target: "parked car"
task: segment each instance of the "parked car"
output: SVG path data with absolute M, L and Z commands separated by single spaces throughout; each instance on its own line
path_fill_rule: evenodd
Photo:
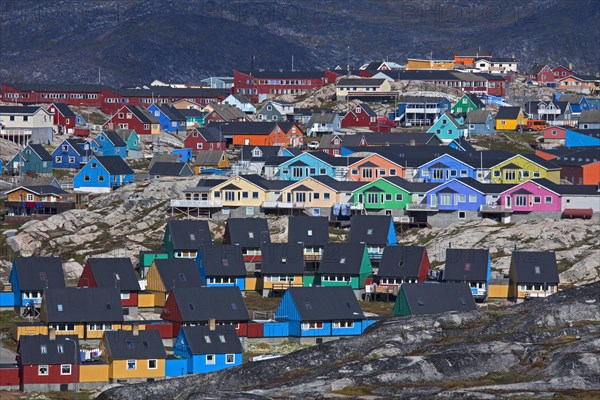
M 318 141 L 312 141 L 308 144 L 308 148 L 314 150 L 318 149 L 320 144 Z

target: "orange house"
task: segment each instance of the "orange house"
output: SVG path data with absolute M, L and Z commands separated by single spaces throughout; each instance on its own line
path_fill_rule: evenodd
M 395 155 L 391 154 L 384 156 L 380 154 L 372 154 L 354 163 L 349 166 L 349 176 L 351 181 L 366 182 L 370 182 L 382 177 L 389 177 L 393 176 L 404 177 L 404 167 L 402 167 L 401 162 Z
M 591 93 L 594 89 L 597 84 L 597 79 L 593 77 L 581 77 L 573 75 L 558 80 L 557 84 L 557 88 L 561 90 L 568 90 L 581 93 Z
M 288 136 L 284 130 L 276 122 L 239 122 L 237 123 L 231 123 L 222 126 L 222 130 L 225 136 L 231 135 L 232 139 L 233 145 L 238 146 L 248 145 L 255 146 L 272 146 L 291 147 L 298 144 L 298 138 L 302 139 L 302 134 L 300 130 L 293 138 Z
M 596 185 L 600 183 L 600 161 L 591 163 L 582 166 L 583 172 L 583 179 L 582 181 L 583 185 Z
M 482 50 L 464 50 L 457 52 L 454 56 L 454 62 L 457 64 L 461 64 L 466 66 L 474 64 L 475 60 L 480 59 L 485 59 L 492 60 L 492 55 L 490 51 Z

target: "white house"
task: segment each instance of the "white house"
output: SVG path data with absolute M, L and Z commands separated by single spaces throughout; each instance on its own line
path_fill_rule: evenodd
M 242 111 L 247 114 L 254 114 L 256 111 L 256 107 L 252 103 L 250 99 L 243 95 L 237 94 L 231 94 L 223 100 L 223 103 L 236 107 Z

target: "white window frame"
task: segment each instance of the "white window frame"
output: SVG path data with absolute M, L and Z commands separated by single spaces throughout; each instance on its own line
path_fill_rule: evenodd
M 225 357 L 225 363 L 230 365 L 235 363 L 235 358 L 236 358 L 235 354 L 226 354 Z M 229 362 L 229 357 L 232 357 L 232 360 L 230 361 Z
M 67 375 L 71 375 L 72 373 L 72 365 L 70 364 L 61 364 L 61 366 L 60 375 L 64 375 L 63 376 Z M 68 373 L 66 372 L 64 372 L 64 368 L 67 367 L 68 367 Z
M 137 368 L 137 360 L 128 359 L 127 361 L 126 359 L 126 370 L 136 370 Z M 131 364 L 132 363 L 134 364 Z
M 205 356 L 206 364 L 207 365 L 215 365 L 216 363 L 216 358 L 215 354 L 208 354 Z
M 41 364 L 39 365 L 38 366 L 38 376 L 48 376 L 49 374 L 49 365 L 45 364 Z M 42 369 L 45 369 L 45 373 L 42 373 Z
M 158 368 L 158 360 L 156 359 L 148 359 L 148 369 L 153 370 Z M 151 366 L 151 362 L 154 362 L 154 367 Z

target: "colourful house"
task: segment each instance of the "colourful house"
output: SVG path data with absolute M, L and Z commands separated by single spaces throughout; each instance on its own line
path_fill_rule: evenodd
M 329 243 L 324 247 L 322 260 L 315 278 L 315 282 L 305 282 L 305 286 L 320 285 L 324 287 L 341 286 L 350 286 L 359 298 L 365 287 L 365 279 L 373 273 L 372 266 L 367 251 L 366 246 L 355 243 Z
M 565 132 L 565 146 L 569 148 L 576 147 L 593 147 L 600 146 L 600 134 L 598 130 L 588 130 L 571 128 L 567 128 Z
M 463 311 L 476 311 L 476 305 L 468 283 L 448 283 L 440 284 L 418 283 L 404 283 L 401 287 L 393 307 L 393 312 L 394 316 L 410 316 L 434 314 Z
M 343 336 L 353 336 L 362 334 L 367 327 L 373 324 L 376 320 L 368 320 L 362 311 L 358 302 L 349 286 L 339 287 L 314 287 L 292 288 L 286 291 L 274 315 L 277 321 L 287 322 L 289 326 L 289 336 L 296 337 L 320 337 Z
M 19 152 L 8 162 L 7 171 L 9 171 L 13 174 L 51 174 L 53 167 L 53 158 L 46 150 L 42 144 L 29 144 L 24 149 Z
M 525 114 L 521 107 L 515 107 L 501 106 L 496 115 L 496 130 L 517 130 L 517 126 L 526 126 L 528 119 Z
M 348 243 L 357 244 L 365 244 L 370 258 L 376 260 L 380 259 L 383 253 L 383 249 L 387 246 L 393 246 L 397 245 L 396 233 L 392 217 L 385 215 L 353 215 L 350 220 L 350 232 L 348 238 Z
M 511 210 L 514 212 L 561 212 L 562 207 L 561 202 L 561 195 L 548 188 L 543 185 L 543 180 L 529 180 L 511 188 L 501 193 L 498 202 L 506 210 Z
M 109 364 L 109 376 L 110 382 L 121 381 L 151 381 L 165 376 L 165 366 L 166 354 L 159 331 L 153 330 L 139 330 L 135 328 L 131 331 L 111 331 L 105 332 L 100 343 L 100 348 L 102 352 L 102 359 Z
M 194 166 L 194 174 L 198 175 L 203 174 L 210 174 L 226 172 L 231 166 L 226 153 L 224 150 L 204 150 L 198 152 L 195 157 Z
M 160 133 L 160 123 L 149 110 L 141 106 L 131 105 L 126 105 L 122 107 L 113 115 L 109 119 L 103 126 L 103 129 L 111 130 L 116 129 L 134 129 L 138 135 L 155 134 Z
M 31 303 L 37 305 L 41 304 L 44 290 L 51 288 L 65 288 L 65 280 L 61 261 L 59 257 L 16 257 L 13 261 L 9 279 L 14 297 L 14 305 L 18 307 L 24 307 Z
M 100 156 L 119 156 L 124 159 L 127 157 L 127 145 L 116 131 L 112 130 L 105 130 L 89 143 L 94 154 Z
M 476 300 L 483 301 L 487 298 L 489 285 L 491 277 L 491 259 L 488 249 L 475 249 L 447 248 L 444 268 L 442 278 L 446 282 L 452 282 L 457 283 L 464 282 L 469 284 L 473 296 Z
M 17 356 L 20 379 L 20 389 L 24 391 L 49 391 L 70 390 L 78 381 L 80 364 L 79 357 L 79 344 L 78 339 L 75 335 L 61 336 L 52 335 L 28 335 L 20 337 L 17 350 Z
M 379 268 L 377 274 L 377 284 L 380 286 L 393 286 L 397 287 L 405 283 L 410 283 L 425 282 L 430 268 L 430 263 L 427 251 L 424 246 L 389 246 L 384 249 L 382 258 L 379 264 Z
M 178 134 L 181 133 L 185 133 L 187 120 L 185 116 L 180 113 L 178 109 L 168 104 L 162 104 L 154 103 L 147 108 L 159 122 L 161 130 L 167 132 Z
M 89 161 L 89 157 L 92 153 L 89 144 L 85 141 L 81 139 L 65 139 L 59 144 L 51 154 L 53 161 L 53 168 L 69 168 L 78 169 L 80 168 Z
M 468 94 L 464 94 L 452 107 L 451 112 L 453 114 L 457 114 L 466 115 L 468 112 L 477 110 L 486 107 L 475 95 Z
M 127 150 L 139 151 L 140 149 L 139 141 L 139 137 L 134 129 L 118 129 L 114 131 L 121 137 L 121 139 L 125 142 Z
M 477 174 L 477 168 L 472 165 L 475 161 L 465 156 L 444 154 L 420 166 L 419 166 L 417 174 L 415 178 L 428 183 L 442 183 L 447 182 L 453 179 L 469 177 L 470 178 L 476 178 Z
M 173 348 L 174 355 L 186 360 L 187 374 L 208 373 L 236 366 L 242 364 L 242 355 L 243 351 L 241 342 L 234 328 L 229 325 L 217 325 L 215 326 L 183 326 L 178 335 L 174 343 Z
M 170 256 L 176 258 L 183 258 L 196 259 L 198 249 L 203 245 L 212 243 L 212 235 L 207 220 L 170 220 L 167 224 L 163 241 L 163 246 Z
M 404 177 L 404 167 L 401 165 L 402 159 L 394 154 L 390 153 L 384 155 L 376 153 L 359 160 L 348 166 L 350 181 L 370 182 L 383 177 Z
M 558 292 L 559 278 L 556 256 L 554 251 L 535 252 L 529 251 L 514 251 L 512 255 L 509 273 L 509 299 L 518 300 L 532 298 L 543 298 Z
M 465 118 L 464 123 L 467 128 L 467 132 L 469 135 L 488 134 L 492 134 L 495 130 L 495 121 L 492 112 L 488 110 L 477 110 L 468 112 Z
M 439 211 L 475 211 L 479 210 L 480 206 L 486 204 L 486 193 L 480 189 L 483 185 L 471 178 L 463 178 L 459 179 L 454 179 L 448 182 L 442 184 L 432 189 L 427 192 L 427 206 L 431 209 L 436 209 Z
M 200 288 L 203 284 L 201 276 L 193 259 L 179 258 L 173 259 L 155 259 L 152 264 L 146 276 L 147 283 L 146 290 L 152 293 L 154 297 L 154 307 L 161 307 L 165 304 L 168 294 L 174 287 L 181 288 Z
M 193 108 L 191 109 L 178 109 L 179 113 L 183 115 L 186 119 L 186 128 L 203 127 L 205 124 L 205 118 L 208 114 L 207 112 L 203 112 Z
M 465 136 L 466 132 L 466 128 L 462 123 L 462 117 L 460 121 L 456 119 L 448 112 L 446 112 L 435 121 L 433 125 L 427 130 L 427 133 L 434 134 L 438 136 L 444 143 L 450 142 L 451 141 Z
M 223 243 L 238 246 L 242 249 L 242 255 L 245 262 L 252 262 L 256 263 L 261 261 L 261 248 L 264 243 L 271 243 L 268 224 L 266 218 L 228 218 L 223 237 Z
M 558 184 L 560 183 L 560 167 L 552 162 L 532 154 L 518 154 L 495 165 L 490 168 L 491 176 L 491 182 L 496 183 L 517 184 L 532 179 L 544 178 Z
M 287 290 L 292 287 L 302 287 L 305 264 L 303 250 L 303 245 L 296 243 L 273 243 L 269 244 L 263 244 L 261 248 L 261 268 L 260 273 L 262 280 L 262 290 L 263 296 L 267 297 L 275 293 L 280 293 Z
M 354 159 L 330 156 L 322 152 L 304 152 L 297 156 L 291 158 L 280 164 L 279 173 L 280 180 L 300 180 L 309 177 L 325 175 L 338 179 L 345 174 L 341 169 L 345 167 L 346 173 L 350 164 L 357 160 Z
M 79 280 L 77 287 L 100 287 L 119 288 L 122 306 L 128 308 L 138 306 L 138 296 L 141 289 L 130 258 L 100 258 L 90 257 L 87 260 Z
M 324 246 L 329 242 L 329 226 L 327 217 L 314 217 L 303 215 L 298 216 L 290 216 L 288 219 L 288 243 L 296 243 L 301 244 L 304 248 L 304 257 L 307 262 L 321 260 Z
M 105 193 L 129 183 L 133 183 L 134 179 L 134 172 L 124 160 L 119 156 L 114 155 L 112 156 L 97 156 L 91 159 L 77 174 L 74 178 L 73 185 L 75 191 L 81 191 L 99 193 Z
M 412 202 L 412 196 L 408 189 L 411 183 L 399 177 L 388 177 L 384 178 L 380 178 L 372 182 L 370 182 L 360 187 L 353 192 L 353 197 L 354 205 L 362 205 L 365 210 L 369 213 L 373 211 L 382 210 L 404 210 L 406 205 Z
M 241 291 L 245 290 L 246 269 L 243 258 L 240 246 L 223 244 L 224 245 L 204 244 L 198 250 L 196 260 L 196 264 L 200 272 L 203 281 L 207 287 L 237 286 Z
M 276 204 L 279 208 L 302 209 L 330 209 L 337 200 L 337 191 L 333 188 L 315 178 L 310 177 L 291 184 L 281 189 L 280 201 Z M 265 206 L 269 206 L 272 204 L 266 203 Z
M 223 207 L 237 208 L 242 204 L 246 207 L 254 207 L 258 210 L 267 198 L 267 191 L 266 187 L 262 185 L 262 178 L 257 175 L 241 175 L 229 179 L 212 187 L 209 192 L 208 200 L 219 204 Z
M 211 126 L 207 127 L 194 128 L 187 136 L 184 140 L 184 146 L 192 150 L 196 154 L 202 151 L 211 150 L 219 150 L 223 151 L 226 150 L 226 141 L 221 133 L 220 129 Z

